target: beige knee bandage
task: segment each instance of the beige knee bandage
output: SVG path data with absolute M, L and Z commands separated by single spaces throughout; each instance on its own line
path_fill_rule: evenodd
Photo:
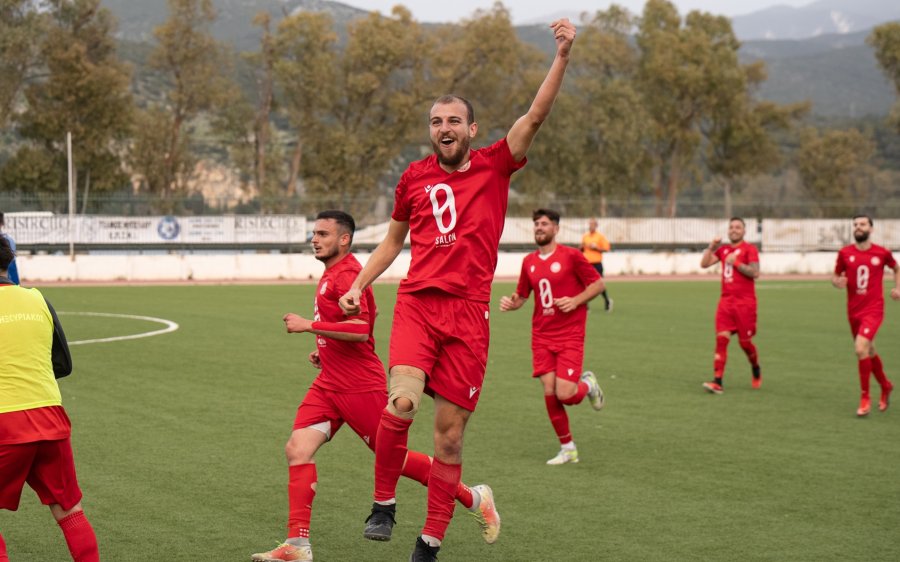
M 389 401 L 387 407 L 388 412 L 397 417 L 403 419 L 412 419 L 418 410 L 421 397 L 425 385 L 424 381 L 416 377 L 402 374 L 395 374 L 390 377 L 389 390 Z M 412 409 L 406 412 L 399 411 L 395 405 L 395 401 L 399 398 L 404 398 L 412 402 Z

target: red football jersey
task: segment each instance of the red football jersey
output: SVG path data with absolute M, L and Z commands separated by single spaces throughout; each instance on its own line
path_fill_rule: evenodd
M 364 342 L 344 341 L 316 335 L 316 341 L 322 368 L 313 385 L 325 390 L 347 392 L 366 392 L 386 389 L 386 379 L 383 365 L 375 352 L 375 344 L 373 334 L 377 311 L 373 293 L 370 286 L 363 292 L 360 304 L 360 315 L 353 316 L 369 323 L 369 339 Z M 325 271 L 318 285 L 315 300 L 314 321 L 341 322 L 347 319 L 338 302 L 340 297 L 346 294 L 362 267 L 355 257 L 350 254 Z
M 736 269 L 735 265 L 744 264 L 759 263 L 759 253 L 755 246 L 744 241 L 735 247 L 729 244 L 722 245 L 715 251 L 715 255 L 722 263 L 721 279 L 722 285 L 721 296 L 746 300 L 755 300 L 755 279 L 742 274 Z M 734 265 L 726 264 L 725 260 L 731 253 L 737 253 L 737 258 Z
M 583 304 L 570 313 L 564 313 L 553 303 L 556 298 L 574 296 L 582 292 L 586 287 L 601 277 L 579 250 L 559 244 L 551 254 L 543 256 L 537 250 L 524 258 L 516 292 L 525 299 L 533 290 L 535 294 L 532 333 L 533 337 L 569 337 L 577 339 L 583 343 L 587 311 L 587 306 Z
M 835 268 L 835 274 L 839 275 L 845 273 L 848 280 L 847 286 L 848 294 L 848 313 L 852 316 L 869 309 L 883 310 L 884 302 L 883 285 L 884 267 L 893 269 L 897 263 L 889 249 L 873 244 L 867 251 L 860 251 L 855 245 L 846 246 L 839 251 Z
M 435 287 L 451 294 L 476 301 L 489 302 L 491 285 L 496 267 L 499 241 L 504 227 L 511 173 L 523 167 L 527 161 L 515 162 L 504 138 L 490 146 L 471 151 L 469 164 L 449 175 L 439 165 L 436 155 L 411 163 L 402 176 L 395 191 L 395 202 L 392 219 L 410 224 L 411 262 L 407 278 L 401 282 L 399 292 L 408 293 Z

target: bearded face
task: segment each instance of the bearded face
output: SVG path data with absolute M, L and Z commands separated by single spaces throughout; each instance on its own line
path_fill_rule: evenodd
M 860 217 L 853 221 L 853 235 L 856 242 L 861 243 L 868 241 L 871 233 L 872 226 L 868 218 Z
M 461 102 L 435 104 L 432 108 L 430 115 L 430 138 L 432 146 L 440 164 L 446 168 L 456 169 L 466 161 L 469 152 L 471 140 L 477 130 L 477 124 L 468 122 L 468 112 L 466 106 Z
M 539 247 L 543 247 L 553 242 L 558 231 L 558 227 L 556 224 L 546 217 L 540 217 L 534 221 L 534 236 L 535 242 Z

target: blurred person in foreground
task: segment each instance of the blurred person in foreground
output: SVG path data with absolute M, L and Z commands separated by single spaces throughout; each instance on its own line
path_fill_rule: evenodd
M 14 258 L 13 261 L 8 265 L 6 277 L 14 284 L 19 285 L 20 281 L 16 261 Z M 2 231 L 5 227 L 5 221 L 4 214 L 0 211 L 0 237 L 5 238 L 8 242 L 13 252 L 16 253 L 16 245 L 14 239 L 7 233 Z
M 71 423 L 61 403 L 61 394 L 56 380 L 72 372 L 71 357 L 62 327 L 54 310 L 37 289 L 26 289 L 13 284 L 6 274 L 15 254 L 6 239 L 0 236 L 0 509 L 17 510 L 25 483 L 34 490 L 43 504 L 48 505 L 64 536 L 73 560 L 77 562 L 95 562 L 100 559 L 95 532 L 82 509 L 82 493 L 78 485 L 71 445 Z M 5 562 L 9 560 L 4 541 L 0 534 L 0 561 Z

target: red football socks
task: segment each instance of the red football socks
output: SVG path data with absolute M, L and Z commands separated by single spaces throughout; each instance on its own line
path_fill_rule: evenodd
M 422 533 L 442 540 L 452 517 L 455 506 L 454 497 L 460 481 L 462 468 L 460 464 L 446 464 L 437 459 L 433 459 L 428 488 L 427 517 Z
M 730 337 L 721 336 L 717 336 L 716 339 L 715 355 L 714 360 L 714 378 L 722 378 L 723 376 L 727 359 L 727 348 L 730 341 Z
M 583 381 L 579 381 L 577 386 L 577 390 L 575 394 L 568 398 L 559 400 L 562 404 L 569 405 L 575 405 L 580 403 L 584 398 L 587 394 L 589 390 L 589 386 Z
M 739 344 L 746 354 L 750 363 L 754 367 L 758 367 L 758 355 L 757 350 L 755 346 L 750 339 L 746 340 L 739 340 Z
M 554 395 L 545 395 L 544 397 L 548 414 L 552 425 L 558 437 L 561 444 L 565 444 L 572 441 L 572 437 L 569 424 L 569 420 L 563 403 Z
M 316 494 L 317 472 L 315 463 L 289 466 L 289 477 L 288 490 L 289 512 L 287 538 L 309 538 L 309 532 L 312 504 Z
M 409 428 L 413 420 L 405 420 L 393 415 L 385 409 L 382 414 L 377 433 L 375 451 L 375 479 L 374 502 L 384 502 L 395 498 L 397 482 L 402 472 L 408 451 L 407 446 Z
M 10 562 L 8 557 L 5 543 L 3 539 L 2 534 L 0 534 L 0 562 Z
M 429 480 L 432 462 L 431 458 L 427 455 L 414 451 L 409 451 L 401 475 L 417 481 L 426 487 Z M 472 492 L 464 483 L 460 482 L 458 486 L 455 499 L 461 503 L 465 508 L 469 509 L 473 506 L 474 500 Z
M 82 511 L 77 511 L 57 521 L 63 533 L 71 555 L 75 562 L 96 562 L 100 561 L 98 546 L 94 530 Z
M 872 371 L 875 378 L 881 387 L 884 388 L 890 387 L 890 383 L 888 380 L 884 371 L 883 365 L 879 355 L 871 356 Z
M 870 397 L 870 375 L 872 371 L 872 359 L 867 357 L 867 358 L 858 361 L 858 368 L 861 391 L 863 397 Z

